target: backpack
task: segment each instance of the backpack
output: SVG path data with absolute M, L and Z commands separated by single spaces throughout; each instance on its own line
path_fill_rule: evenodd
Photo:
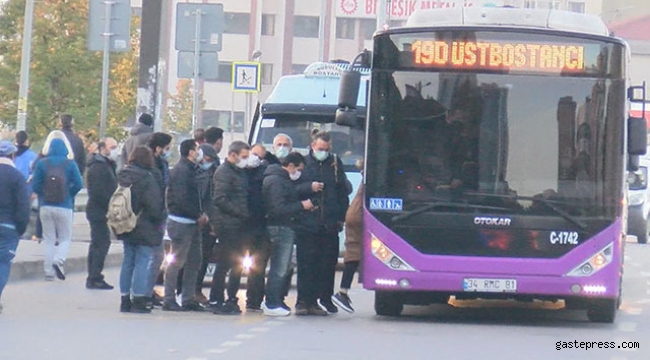
M 44 202 L 52 204 L 59 204 L 64 202 L 69 193 L 66 179 L 65 170 L 69 160 L 64 161 L 61 165 L 56 166 L 52 166 L 49 161 L 45 158 L 46 169 L 47 167 L 43 190 L 44 198 Z
M 119 186 L 113 194 L 110 200 L 107 215 L 107 224 L 112 228 L 116 235 L 132 232 L 135 229 L 138 217 L 133 211 L 131 200 L 131 187 Z

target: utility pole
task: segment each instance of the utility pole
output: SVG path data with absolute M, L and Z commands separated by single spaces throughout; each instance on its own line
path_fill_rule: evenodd
M 193 105 L 192 126 L 192 130 L 196 130 L 198 125 L 198 121 L 200 101 L 199 87 L 200 73 L 201 38 L 201 17 L 203 13 L 201 9 L 197 9 L 195 12 L 195 27 L 194 50 L 194 58 L 193 81 Z
M 390 3 L 391 0 L 378 0 L 377 15 L 377 25 L 376 29 L 379 30 L 383 30 L 385 25 L 387 25 L 387 15 Z
M 163 9 L 165 1 L 155 0 L 142 0 L 142 7 L 140 45 L 137 99 L 136 120 L 142 113 L 150 113 L 154 118 L 154 128 L 157 132 L 162 130 L 162 125 L 158 110 L 157 92 L 159 91 L 159 64 L 161 36 L 161 26 L 164 12 Z
M 108 88 L 110 64 L 110 46 L 111 38 L 114 34 L 111 31 L 111 27 L 112 9 L 114 2 L 109 1 L 105 1 L 105 14 L 104 31 L 102 35 L 104 37 L 103 54 L 102 77 L 101 100 L 101 105 L 100 126 L 99 137 L 104 139 L 106 132 L 108 101 Z
M 19 91 L 17 122 L 16 129 L 19 131 L 26 130 L 29 82 L 29 75 L 31 59 L 31 45 L 33 21 L 34 4 L 34 0 L 26 0 L 24 24 L 21 60 Z
M 319 22 L 319 61 L 324 62 L 325 60 L 325 47 L 326 41 L 325 37 L 326 29 L 325 30 L 327 15 L 328 17 L 327 10 L 327 0 L 321 0 L 321 8 Z

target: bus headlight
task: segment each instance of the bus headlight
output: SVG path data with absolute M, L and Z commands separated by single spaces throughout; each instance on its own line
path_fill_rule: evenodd
M 591 276 L 603 268 L 611 262 L 613 258 L 613 244 L 611 243 L 606 247 L 572 270 L 566 274 L 566 276 L 581 277 Z
M 385 245 L 375 236 L 371 234 L 371 250 L 373 255 L 379 260 L 387 266 L 393 270 L 404 271 L 416 271 L 415 269 L 398 256 Z

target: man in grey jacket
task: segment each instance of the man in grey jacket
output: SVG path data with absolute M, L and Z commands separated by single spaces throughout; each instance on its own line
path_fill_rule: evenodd
M 153 132 L 153 118 L 150 114 L 143 113 L 139 118 L 137 124 L 131 129 L 130 136 L 123 145 L 121 157 L 121 165 L 127 164 L 129 154 L 137 147 L 146 145 Z

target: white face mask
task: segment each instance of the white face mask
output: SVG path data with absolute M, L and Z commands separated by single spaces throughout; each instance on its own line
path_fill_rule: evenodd
M 108 158 L 114 161 L 117 161 L 119 157 L 119 150 L 116 148 L 111 150 L 109 155 Z
M 289 174 L 292 181 L 294 181 L 298 180 L 301 176 L 302 172 L 299 170 L 298 169 L 295 173 L 291 174 Z
M 247 167 L 252 168 L 256 168 L 260 166 L 261 162 L 260 158 L 256 155 L 255 154 L 251 154 L 249 157 L 247 163 L 248 161 Z
M 280 146 L 276 148 L 275 149 L 275 153 L 276 157 L 281 158 L 285 158 L 289 153 L 289 148 L 285 146 Z
M 235 165 L 239 168 L 242 169 L 246 168 L 248 165 L 248 159 L 239 159 Z
M 319 161 L 323 161 L 327 159 L 329 155 L 329 152 L 327 151 L 314 151 L 313 153 L 315 158 Z

